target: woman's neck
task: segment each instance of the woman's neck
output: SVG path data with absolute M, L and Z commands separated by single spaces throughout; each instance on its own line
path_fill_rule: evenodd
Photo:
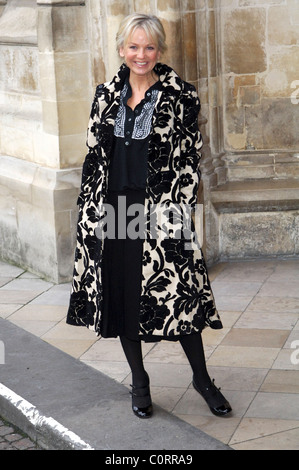
M 152 70 L 151 74 L 149 74 L 145 76 L 140 76 L 130 73 L 129 80 L 131 87 L 134 92 L 141 93 L 146 91 L 147 90 L 156 83 L 159 79 L 159 77 Z

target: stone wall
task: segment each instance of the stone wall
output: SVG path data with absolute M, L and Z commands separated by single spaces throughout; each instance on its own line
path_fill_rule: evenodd
M 295 0 L 224 0 L 213 5 L 221 7 L 214 10 L 218 17 L 218 67 L 216 80 L 218 89 L 217 107 L 222 131 L 219 135 L 219 147 L 222 151 L 221 159 L 225 165 L 225 182 L 217 181 L 217 187 L 210 194 L 211 220 L 210 227 L 214 222 L 214 242 L 209 252 L 211 257 L 223 259 L 241 257 L 278 256 L 282 255 L 293 256 L 299 254 L 299 136 L 298 132 L 299 106 L 296 98 L 299 85 L 299 2 Z M 218 244 L 215 238 L 218 233 Z
M 298 113 L 297 92 L 299 88 L 298 33 L 299 13 L 298 0 L 45 0 L 0 0 L 0 257 L 23 266 L 56 282 L 69 281 L 72 272 L 77 214 L 76 200 L 79 188 L 82 163 L 85 156 L 86 128 L 95 86 L 112 78 L 120 64 L 115 48 L 115 36 L 120 20 L 133 10 L 157 14 L 164 24 L 168 39 L 168 50 L 163 59 L 185 79 L 197 86 L 202 104 L 200 124 L 204 139 L 200 201 L 204 203 L 205 221 L 205 252 L 209 263 L 225 258 L 298 253 L 298 202 L 296 194 L 299 172 Z M 259 233 L 271 232 L 271 239 L 280 241 L 266 246 Z M 248 187 L 244 194 L 241 189 L 243 182 Z M 282 248 L 285 236 L 287 249 Z
M 229 170 L 229 179 L 277 177 L 299 177 L 299 162 L 298 158 L 299 140 L 298 128 L 299 106 L 294 105 L 291 95 L 299 77 L 299 2 L 295 0 L 236 0 L 222 2 L 226 5 L 222 10 L 221 21 L 223 58 L 222 69 L 223 98 L 224 144 Z M 245 157 L 238 161 L 235 155 L 239 152 L 245 153 Z M 248 166 L 248 151 L 252 157 L 252 171 Z

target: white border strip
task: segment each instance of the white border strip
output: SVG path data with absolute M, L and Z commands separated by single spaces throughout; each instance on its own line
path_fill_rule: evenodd
M 71 447 L 75 449 L 86 450 L 94 450 L 90 445 L 84 442 L 81 438 L 71 431 L 70 431 L 54 419 L 50 417 L 46 417 L 40 414 L 36 407 L 0 383 L 0 395 L 5 399 L 19 411 L 31 424 L 37 428 L 41 428 L 45 427 L 54 433 L 59 435 L 69 443 Z

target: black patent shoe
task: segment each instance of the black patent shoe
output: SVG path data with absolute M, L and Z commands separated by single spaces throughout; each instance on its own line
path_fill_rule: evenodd
M 193 386 L 198 393 L 204 398 L 208 405 L 212 413 L 217 416 L 225 416 L 232 411 L 232 409 L 229 403 L 220 391 L 220 388 L 217 388 L 214 383 L 214 378 L 208 387 L 203 388 L 205 389 L 200 390 L 193 378 Z
M 132 397 L 132 409 L 135 415 L 140 418 L 144 419 L 152 417 L 153 410 L 149 386 L 141 387 L 136 387 L 133 385 L 131 385 L 132 389 L 131 393 Z

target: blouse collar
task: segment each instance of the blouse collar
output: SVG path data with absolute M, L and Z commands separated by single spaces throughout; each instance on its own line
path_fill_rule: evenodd
M 154 86 L 158 83 L 161 88 L 163 92 L 165 92 L 170 95 L 179 94 L 182 90 L 182 86 L 183 82 L 175 71 L 170 67 L 165 64 L 157 63 L 154 69 L 155 73 L 161 78 Z M 122 64 L 117 74 L 110 83 L 106 84 L 110 89 L 119 92 L 123 89 L 124 84 L 126 80 L 129 76 L 130 71 L 126 64 Z

